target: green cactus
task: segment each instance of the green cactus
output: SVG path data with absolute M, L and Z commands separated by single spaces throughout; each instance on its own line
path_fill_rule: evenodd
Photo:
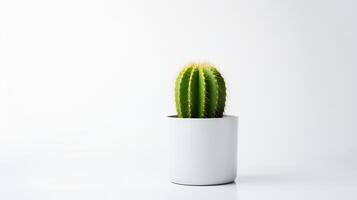
M 176 106 L 178 117 L 183 118 L 208 118 L 223 117 L 224 107 L 225 107 L 226 93 L 225 81 L 221 75 L 215 67 L 209 64 L 203 63 L 196 63 L 188 65 L 181 71 L 176 80 L 175 89 L 175 96 Z

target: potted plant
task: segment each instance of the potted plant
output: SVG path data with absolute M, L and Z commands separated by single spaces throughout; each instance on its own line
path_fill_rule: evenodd
M 175 98 L 177 115 L 169 116 L 171 160 L 170 181 L 174 183 L 188 185 L 212 185 L 229 183 L 234 182 L 236 177 L 237 159 L 237 133 L 238 117 L 227 115 L 223 115 L 225 106 L 226 94 L 226 89 L 225 82 L 222 76 L 214 66 L 204 63 L 194 63 L 186 66 L 179 74 L 176 80 L 175 89 Z

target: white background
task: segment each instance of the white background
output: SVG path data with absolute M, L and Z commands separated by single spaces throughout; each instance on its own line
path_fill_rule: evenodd
M 356 123 L 357 105 L 357 41 L 356 2 L 351 0 L 274 1 L 201 1 L 197 0 L 163 1 L 86 1 L 82 0 L 46 1 L 35 1 L 0 0 L 0 199 L 8 200 L 89 199 L 295 199 L 357 199 L 357 127 Z M 182 66 L 191 61 L 207 61 L 217 65 L 226 80 L 228 91 L 226 113 L 239 116 L 238 168 L 239 176 L 236 184 L 211 187 L 187 187 L 168 183 L 167 136 L 165 116 L 175 113 L 173 90 L 175 78 Z

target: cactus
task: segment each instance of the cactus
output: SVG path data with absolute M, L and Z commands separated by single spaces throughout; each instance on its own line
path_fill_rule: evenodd
M 223 117 L 224 107 L 225 107 L 226 93 L 225 81 L 221 75 L 215 67 L 209 64 L 203 63 L 194 63 L 186 66 L 179 74 L 176 80 L 175 89 L 175 98 L 177 113 L 179 118 L 210 118 Z

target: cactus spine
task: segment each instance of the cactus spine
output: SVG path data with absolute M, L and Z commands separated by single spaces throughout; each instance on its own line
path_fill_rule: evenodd
M 226 97 L 226 89 L 224 79 L 215 67 L 209 64 L 201 63 L 194 63 L 186 66 L 179 74 L 176 80 L 175 89 L 175 96 L 176 106 L 178 117 L 183 118 L 208 118 L 223 117 L 224 110 Z

